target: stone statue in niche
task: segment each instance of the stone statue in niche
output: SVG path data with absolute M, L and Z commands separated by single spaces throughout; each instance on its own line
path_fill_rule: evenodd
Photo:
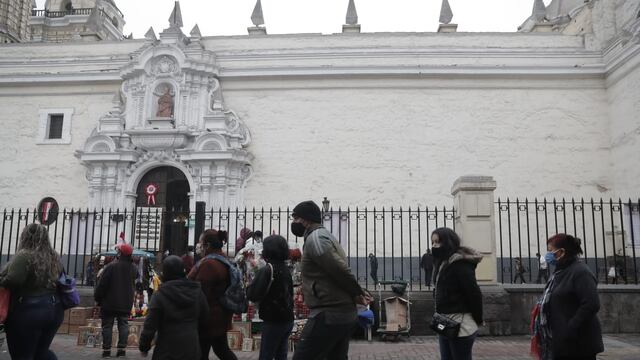
M 171 88 L 167 85 L 164 92 L 158 99 L 158 109 L 156 113 L 156 117 L 161 117 L 168 118 L 173 116 L 174 108 L 174 98 L 171 92 Z

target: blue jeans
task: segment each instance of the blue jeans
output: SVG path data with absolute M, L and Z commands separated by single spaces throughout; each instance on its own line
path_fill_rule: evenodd
M 463 337 L 459 337 L 452 339 L 439 335 L 439 344 L 441 360 L 472 360 L 472 349 L 477 333 L 472 334 L 474 335 Z
M 56 355 L 48 349 L 64 317 L 64 311 L 57 295 L 51 294 L 41 296 L 23 297 L 11 300 L 15 302 L 11 308 L 5 326 L 7 342 L 10 355 L 12 360 L 57 360 Z
M 293 325 L 293 321 L 289 322 L 270 322 L 264 321 L 262 327 L 262 333 L 259 360 L 286 360 L 288 351 L 288 338 L 291 333 Z
M 114 320 L 117 320 L 118 332 L 118 343 L 117 345 L 118 349 L 125 349 L 127 345 L 129 332 L 128 321 L 128 314 L 115 313 L 107 311 L 101 309 L 102 334 L 103 344 L 102 346 L 103 350 L 111 350 Z

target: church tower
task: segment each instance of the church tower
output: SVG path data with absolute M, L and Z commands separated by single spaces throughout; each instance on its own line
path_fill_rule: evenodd
M 29 27 L 29 23 L 31 14 L 32 6 L 35 5 L 35 0 L 0 0 L 0 44 L 5 43 L 25 42 L 30 40 Z
M 122 14 L 113 0 L 47 0 L 43 10 L 34 10 L 31 22 L 31 35 L 32 41 L 53 42 L 72 41 L 122 40 L 124 37 L 122 33 L 125 22 Z

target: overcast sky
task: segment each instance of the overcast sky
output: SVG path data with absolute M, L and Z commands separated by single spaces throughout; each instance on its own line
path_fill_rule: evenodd
M 261 0 L 266 27 L 269 34 L 303 33 L 338 33 L 345 22 L 345 18 L 348 0 Z M 363 32 L 432 32 L 437 31 L 441 0 L 355 0 L 359 21 Z M 454 15 L 452 23 L 458 24 L 458 31 L 471 32 L 514 32 L 531 13 L 534 0 L 449 0 Z M 183 31 L 188 34 L 194 25 L 198 24 L 203 36 L 232 35 L 247 35 L 247 27 L 252 26 L 250 18 L 256 0 L 181 0 L 180 4 L 184 23 Z M 126 23 L 124 30 L 125 34 L 133 33 L 135 38 L 142 38 L 150 26 L 158 33 L 168 26 L 168 19 L 174 5 L 174 0 L 114 0 L 124 15 Z M 43 9 L 45 0 L 37 0 L 38 8 Z M 544 0 L 545 4 L 549 4 L 552 0 Z

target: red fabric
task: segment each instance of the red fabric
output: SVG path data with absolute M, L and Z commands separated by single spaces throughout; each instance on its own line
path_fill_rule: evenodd
M 0 288 L 0 324 L 4 323 L 8 315 L 8 313 L 10 302 L 10 290 L 7 288 Z
M 290 249 L 289 252 L 289 259 L 293 261 L 297 261 L 301 259 L 302 254 L 300 250 L 301 249 Z
M 540 313 L 540 304 L 537 303 L 534 307 L 531 312 L 530 333 L 532 334 L 530 346 L 530 354 L 537 359 L 541 359 L 540 342 L 540 334 L 535 331 L 536 320 Z
M 242 250 L 246 244 L 246 240 L 251 237 L 252 233 L 250 229 L 246 228 L 242 228 L 240 232 L 240 236 L 236 239 L 235 248 L 236 255 L 240 250 Z
M 187 274 L 190 272 L 194 265 L 194 261 L 193 257 L 188 254 L 186 254 L 181 257 L 185 268 L 185 270 Z
M 224 264 L 217 260 L 204 258 L 201 262 L 199 266 L 192 269 L 188 276 L 189 279 L 195 280 L 200 282 L 210 308 L 210 312 L 206 327 L 201 334 L 202 337 L 210 338 L 225 335 L 227 331 L 231 329 L 232 321 L 232 314 L 223 309 L 218 299 L 223 295 L 226 289 L 229 285 L 229 277 L 228 268 Z M 220 255 L 226 256 L 220 249 L 213 252 Z

